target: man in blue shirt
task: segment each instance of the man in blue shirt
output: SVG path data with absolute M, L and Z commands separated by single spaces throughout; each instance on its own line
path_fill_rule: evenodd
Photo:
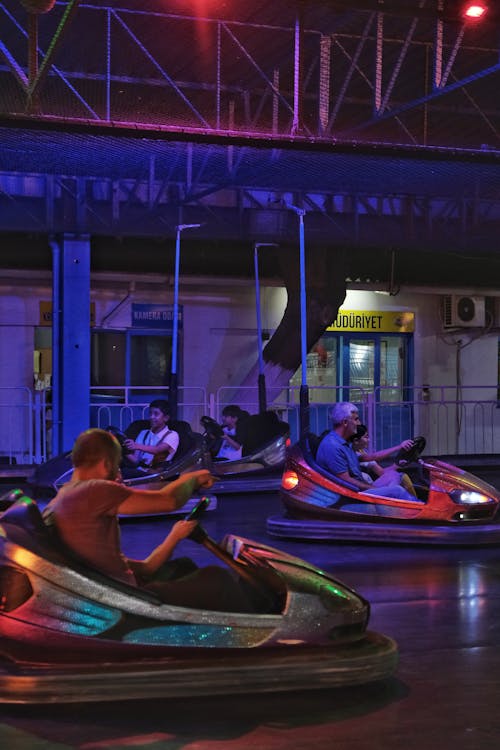
M 317 452 L 316 461 L 323 468 L 340 479 L 356 486 L 361 493 L 414 501 L 415 497 L 405 490 L 401 485 L 401 474 L 394 468 L 387 468 L 383 474 L 370 484 L 364 480 L 361 469 L 359 459 L 352 447 L 351 439 L 355 434 L 360 421 L 358 410 L 351 402 L 339 402 L 330 407 L 329 414 L 331 420 L 332 430 L 322 439 Z

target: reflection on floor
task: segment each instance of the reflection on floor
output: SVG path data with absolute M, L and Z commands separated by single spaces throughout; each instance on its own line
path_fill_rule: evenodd
M 371 628 L 396 638 L 401 652 L 397 676 L 383 683 L 343 690 L 317 691 L 280 695 L 213 698 L 195 701 L 152 702 L 132 706 L 112 705 L 31 708 L 5 707 L 0 710 L 0 741 L 4 747 L 26 750 L 33 748 L 89 748 L 122 747 L 195 750 L 367 750 L 382 747 L 386 750 L 497 750 L 500 741 L 500 712 L 497 707 L 500 660 L 500 549 L 461 549 L 294 542 L 268 540 L 264 527 L 267 516 L 280 512 L 280 502 L 274 494 L 250 497 L 220 497 L 217 511 L 206 514 L 203 524 L 212 537 L 219 540 L 226 532 L 234 532 L 287 550 L 328 570 L 368 598 L 372 604 Z M 142 558 L 163 538 L 173 521 L 172 517 L 122 522 L 123 547 L 128 555 Z M 214 562 L 207 550 L 186 540 L 177 551 L 192 556 L 199 565 Z

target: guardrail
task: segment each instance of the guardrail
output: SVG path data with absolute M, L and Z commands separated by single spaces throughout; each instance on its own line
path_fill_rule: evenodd
M 0 465 L 9 466 L 20 463 L 33 463 L 35 455 L 35 426 L 37 419 L 35 405 L 35 393 L 26 387 L 0 387 Z
M 381 387 L 370 391 L 359 388 L 347 388 L 343 386 L 317 386 L 309 388 L 309 418 L 311 431 L 319 434 L 330 427 L 328 417 L 328 407 L 335 402 L 348 400 L 356 404 L 360 412 L 361 420 L 367 424 L 371 438 L 371 445 L 375 450 L 395 445 L 410 436 L 425 435 L 427 443 L 426 452 L 430 455 L 470 455 L 500 453 L 500 406 L 497 396 L 497 386 L 432 386 L 424 385 L 403 388 Z M 271 389 L 267 396 L 268 404 L 279 413 L 281 418 L 290 424 L 293 439 L 299 435 L 299 386 L 294 386 L 280 391 Z M 216 419 L 224 406 L 230 402 L 234 388 L 220 388 L 216 396 Z M 258 410 L 257 390 L 249 388 L 243 406 L 250 411 Z
M 133 420 L 148 418 L 148 408 L 151 401 L 158 398 L 169 398 L 164 387 L 128 386 L 130 387 L 111 387 L 103 389 L 91 388 L 90 418 L 91 426 L 105 428 L 111 424 L 123 431 Z M 199 429 L 201 416 L 208 413 L 209 407 L 206 391 L 201 387 L 179 387 L 178 394 L 178 418 L 189 422 L 195 431 Z
M 309 422 L 311 430 L 318 434 L 329 428 L 328 407 L 336 401 L 349 400 L 358 405 L 362 421 L 368 425 L 372 447 L 378 449 L 396 444 L 410 435 L 423 434 L 427 439 L 427 455 L 467 455 L 494 454 L 500 452 L 500 410 L 496 386 L 463 386 L 458 390 L 452 386 L 418 386 L 404 389 L 404 398 L 393 388 L 379 388 L 372 391 L 355 388 L 320 386 L 310 388 Z M 4 388 L 0 389 L 0 465 L 8 466 L 41 463 L 51 456 L 51 414 L 50 391 L 35 391 L 28 388 Z M 132 420 L 146 418 L 150 400 L 165 397 L 165 388 L 143 387 L 92 388 L 90 425 L 104 428 L 112 424 L 123 431 Z M 207 394 L 203 387 L 180 387 L 178 418 L 188 421 L 196 432 L 200 430 L 200 417 L 206 414 L 219 421 L 224 406 L 232 402 L 234 388 L 222 387 L 214 394 Z M 293 440 L 299 435 L 299 386 L 282 389 L 270 389 L 267 395 L 268 406 L 277 412 L 282 420 L 289 423 Z M 238 404 L 252 413 L 258 412 L 258 391 L 256 387 L 244 389 L 245 401 Z
M 52 410 L 50 389 L 38 391 L 27 388 L 13 388 L 5 387 L 0 389 L 0 466 L 9 467 L 21 465 L 42 463 L 52 456 Z M 105 428 L 112 424 L 123 431 L 133 420 L 147 418 L 149 403 L 156 398 L 166 398 L 165 387 L 132 387 L 91 388 L 90 417 L 90 426 Z M 200 417 L 209 412 L 209 405 L 204 387 L 181 387 L 179 391 L 179 419 L 186 419 L 196 430 L 200 429 Z

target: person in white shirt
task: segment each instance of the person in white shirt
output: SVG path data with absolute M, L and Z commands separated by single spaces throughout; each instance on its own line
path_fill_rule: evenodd
M 227 405 L 222 412 L 222 428 L 224 433 L 221 444 L 216 456 L 217 459 L 234 460 L 239 460 L 242 456 L 242 440 L 240 436 L 240 432 L 238 423 L 242 411 L 237 405 Z
M 124 446 L 128 449 L 127 461 L 137 466 L 150 467 L 160 463 L 172 461 L 179 446 L 179 434 L 168 427 L 169 415 L 169 403 L 163 399 L 156 399 L 149 404 L 150 428 L 141 431 L 135 440 L 127 439 Z

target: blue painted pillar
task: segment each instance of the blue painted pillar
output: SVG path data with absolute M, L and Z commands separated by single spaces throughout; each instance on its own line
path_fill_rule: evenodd
M 52 244 L 53 250 L 53 352 L 54 356 L 53 389 L 53 449 L 56 454 L 71 449 L 76 436 L 83 430 L 88 428 L 90 420 L 90 241 L 88 237 L 77 237 L 66 235 Z

